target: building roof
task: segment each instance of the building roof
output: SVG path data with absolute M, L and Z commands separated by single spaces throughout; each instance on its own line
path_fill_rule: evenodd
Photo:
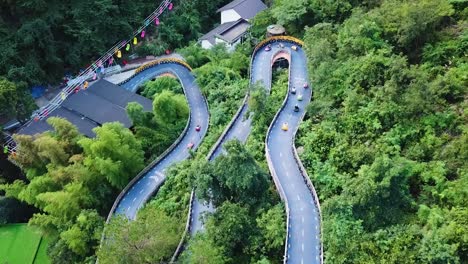
M 236 23 L 236 21 L 231 21 L 233 22 L 229 22 L 222 24 L 221 24 L 204 35 L 199 39 L 201 40 L 205 40 L 209 41 L 212 45 L 215 45 L 216 44 L 214 39 L 215 35 L 216 35 L 224 31 Z
M 247 30 L 249 26 L 248 22 L 241 18 L 239 20 L 222 24 L 212 30 L 200 38 L 200 40 L 205 40 L 209 41 L 212 45 L 216 45 L 215 36 L 222 39 L 229 43 L 231 43 L 235 41 L 243 35 Z
M 19 131 L 16 132 L 19 134 L 23 134 L 32 135 L 40 133 L 47 131 L 52 130 L 52 127 L 45 121 L 51 117 L 61 117 L 66 119 L 72 123 L 78 128 L 79 132 L 83 134 L 88 137 L 94 137 L 95 135 L 92 129 L 98 126 L 98 124 L 87 118 L 83 116 L 69 110 L 63 107 L 60 107 L 55 110 L 46 118 L 42 120 L 35 122 L 30 122 L 27 126 L 21 127 Z
M 239 20 L 239 22 L 227 29 L 223 32 L 215 36 L 218 37 L 228 42 L 228 43 L 232 43 L 234 42 L 246 33 L 250 25 L 247 21 L 243 20 Z
M 131 121 L 127 115 L 125 108 L 129 102 L 137 102 L 141 104 L 145 111 L 152 111 L 152 101 L 142 96 L 135 94 L 105 80 L 101 79 L 93 84 L 86 90 L 68 96 L 61 106 L 49 114 L 49 117 L 53 116 L 62 117 L 68 120 L 76 126 L 80 132 L 89 137 L 94 137 L 95 135 L 92 129 L 105 123 L 117 121 L 123 124 L 127 128 L 132 126 Z M 31 122 L 28 126 L 20 128 L 20 130 L 16 133 L 32 135 L 53 129 L 46 123 L 46 119 L 35 122 Z
M 267 8 L 267 6 L 260 0 L 235 0 L 230 3 L 224 6 L 217 10 L 217 12 L 220 12 L 225 11 L 231 9 L 235 10 L 243 19 L 249 19 L 253 17 L 259 12 Z

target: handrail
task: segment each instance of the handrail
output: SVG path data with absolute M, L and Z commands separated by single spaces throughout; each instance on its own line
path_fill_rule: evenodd
M 192 218 L 193 209 L 193 205 L 195 200 L 194 197 L 195 193 L 195 189 L 193 188 L 191 192 L 191 198 L 189 202 L 189 210 L 187 218 L 187 223 L 185 229 L 178 246 L 171 259 L 170 263 L 174 263 L 181 252 L 184 246 L 185 240 L 191 228 Z M 209 109 L 209 105 L 207 100 L 205 96 L 203 96 L 206 105 Z M 210 120 L 210 114 L 208 110 L 208 117 Z M 208 126 L 209 124 L 209 119 L 208 121 Z
M 322 234 L 322 225 L 321 212 L 319 200 L 314 187 L 303 165 L 298 156 L 297 151 L 294 144 L 297 131 L 299 127 L 297 127 L 293 133 L 293 143 L 291 147 L 294 155 L 293 156 L 297 164 L 305 183 L 307 186 L 313 197 L 315 206 L 317 207 L 319 215 L 320 233 L 320 237 Z M 267 143 L 270 136 L 270 134 L 273 124 L 275 124 L 279 115 L 283 110 L 286 105 L 289 98 L 289 88 L 288 92 L 285 98 L 281 107 L 276 114 L 268 130 L 266 139 L 265 140 L 265 147 L 267 160 L 269 168 L 272 173 L 273 177 L 277 177 L 276 172 L 273 167 Z M 284 264 L 286 264 L 288 259 L 288 255 L 287 253 L 289 245 L 289 227 L 290 211 L 288 207 L 287 200 L 283 189 L 277 186 L 281 186 L 278 179 L 275 179 L 275 184 L 283 195 L 286 202 L 287 222 L 287 233 L 286 238 L 285 249 Z M 323 247 L 321 242 L 320 244 L 320 255 L 321 263 L 323 263 Z M 288 89 L 291 85 L 291 68 L 289 68 Z M 303 112 L 300 119 L 301 120 L 305 117 L 305 112 Z M 264 45 L 269 42 L 265 42 Z
M 117 206 L 127 191 L 151 169 L 155 166 L 166 156 L 173 150 L 175 149 L 186 134 L 191 121 L 191 110 L 189 107 L 189 116 L 186 125 L 184 129 L 177 139 L 173 144 L 162 153 L 159 157 L 154 160 L 135 176 L 127 185 L 121 192 L 116 199 L 111 209 L 107 218 L 106 222 L 107 224 L 114 213 Z M 162 180 L 159 184 L 151 194 L 150 196 L 154 194 L 158 189 L 164 181 L 166 179 L 162 179 Z M 182 87 L 185 95 L 187 94 L 185 90 L 185 87 L 182 83 Z M 179 80 L 181 79 L 176 72 L 173 72 Z
M 248 89 L 240 106 L 235 114 L 222 133 L 218 139 L 208 153 L 205 160 L 211 160 L 216 150 L 222 143 L 227 134 L 234 124 L 236 120 L 240 117 L 240 114 L 243 110 L 245 106 L 246 108 L 248 98 L 250 93 L 250 89 Z M 185 241 L 187 235 L 191 228 L 191 221 L 190 225 L 186 227 L 186 229 L 183 234 L 181 240 L 179 244 L 183 244 Z M 255 57 L 255 51 L 251 57 L 249 71 L 249 86 L 250 88 L 252 78 L 251 74 L 254 55 Z M 178 246 L 173 256 L 173 259 L 170 260 L 172 264 L 181 252 L 182 248 Z M 192 218 L 193 202 L 192 200 L 189 205 L 190 206 L 189 213 L 188 217 Z M 194 187 L 191 192 L 194 193 Z
M 294 131 L 293 134 L 293 140 L 292 149 L 296 163 L 297 163 L 302 176 L 304 179 L 305 183 L 307 186 L 313 197 L 315 206 L 316 206 L 319 214 L 320 236 L 320 241 L 322 241 L 323 228 L 322 223 L 322 216 L 320 204 L 319 199 L 314 186 L 308 175 L 308 174 L 301 161 L 297 152 L 297 148 L 296 150 L 295 145 L 296 134 L 299 128 L 298 126 Z M 320 255 L 321 263 L 323 263 L 323 247 L 321 242 L 320 244 Z M 305 112 L 301 115 L 301 120 L 305 117 Z
M 269 126 L 265 140 L 265 152 L 267 163 L 276 187 L 281 197 L 285 204 L 286 215 L 287 219 L 286 226 L 286 238 L 285 247 L 284 258 L 283 262 L 286 264 L 288 256 L 287 252 L 289 243 L 289 231 L 290 211 L 287 197 L 284 190 L 281 185 L 278 177 L 272 163 L 270 153 L 268 147 L 268 142 L 271 130 L 273 126 L 276 122 L 279 115 L 285 107 L 289 98 L 289 89 L 291 81 L 291 66 L 289 66 L 288 75 L 288 90 L 280 108 L 276 113 L 272 121 Z
M 250 89 L 248 89 L 246 94 L 243 100 L 241 105 L 225 129 L 211 149 L 208 154 L 206 159 L 210 161 L 215 152 L 218 148 L 223 142 L 227 134 L 238 119 L 246 106 L 247 108 L 247 101 L 249 97 L 250 93 Z M 293 37 L 285 36 L 280 36 L 278 37 L 271 37 L 257 44 L 255 47 L 251 57 L 249 71 L 249 87 L 252 85 L 252 74 L 253 62 L 256 52 L 262 47 L 272 42 L 281 41 L 286 41 L 294 43 L 302 47 L 304 42 L 300 40 Z M 280 196 L 285 202 L 285 208 L 287 216 L 287 232 L 285 250 L 285 263 L 287 256 L 287 250 L 289 226 L 289 209 L 287 199 L 285 195 L 284 191 L 279 183 L 279 181 L 275 171 L 274 172 L 271 162 L 268 155 L 267 161 L 270 171 L 274 174 L 273 178 L 275 185 L 279 191 Z M 181 239 L 179 245 L 184 243 L 187 234 L 191 227 L 191 225 L 189 225 L 184 232 Z M 178 247 L 173 255 L 177 257 L 180 253 L 182 246 Z M 283 102 L 281 109 L 283 109 L 289 95 L 289 91 L 286 97 Z M 265 148 L 267 151 L 267 145 L 268 135 L 265 139 Z M 190 208 L 189 212 L 189 216 L 191 219 L 192 208 Z M 193 201 L 191 201 L 189 206 L 193 208 Z M 277 116 L 280 111 L 278 111 L 273 120 L 275 120 Z M 174 257 L 171 261 L 172 262 L 176 261 Z M 289 77 L 292 72 L 289 69 Z M 280 53 L 285 51 L 280 51 L 276 53 Z M 193 188 L 192 193 L 195 192 Z M 270 124 L 270 128 L 273 123 Z M 290 82 L 291 78 L 289 78 Z
M 303 45 L 304 47 L 304 42 L 294 37 L 288 36 L 273 36 L 263 40 L 257 44 L 254 50 L 254 53 L 260 48 L 264 46 L 273 42 L 283 41 L 288 42 L 294 43 L 302 47 Z
M 192 71 L 192 69 L 189 64 L 188 64 L 184 61 L 180 59 L 174 58 L 165 58 L 161 59 L 158 59 L 142 65 L 135 70 L 135 73 L 138 73 L 148 68 L 158 64 L 171 62 L 180 64 L 181 65 Z
M 133 75 L 121 82 L 117 85 L 122 85 L 128 82 L 138 75 L 140 73 L 152 67 L 154 67 L 161 64 L 168 64 L 173 63 L 181 65 L 188 69 L 190 71 L 192 71 L 192 68 L 184 61 L 179 59 L 173 58 L 165 58 L 161 59 L 157 59 L 148 63 L 142 65 L 137 68 L 136 69 Z
M 181 239 L 170 261 L 170 263 L 174 263 L 176 260 L 176 259 L 180 253 L 184 244 L 186 236 L 189 231 L 191 223 L 193 208 L 193 204 L 195 193 L 194 189 L 193 188 L 190 197 L 189 205 L 189 209 L 186 222 L 185 229 Z

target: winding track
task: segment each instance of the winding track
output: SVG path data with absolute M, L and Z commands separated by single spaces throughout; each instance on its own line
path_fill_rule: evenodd
M 276 186 L 279 191 L 281 198 L 285 201 L 288 220 L 287 234 L 285 249 L 284 263 L 323 263 L 320 235 L 321 231 L 320 224 L 320 211 L 318 199 L 311 183 L 297 156 L 294 146 L 294 138 L 300 122 L 304 116 L 305 108 L 311 99 L 311 88 L 303 90 L 302 86 L 307 80 L 307 68 L 306 57 L 299 43 L 291 38 L 271 38 L 257 46 L 252 56 L 251 67 L 250 83 L 262 82 L 269 92 L 271 88 L 272 66 L 274 61 L 280 57 L 288 59 L 289 63 L 289 89 L 293 86 L 297 88 L 297 93 L 303 94 L 303 102 L 298 102 L 296 98 L 288 93 L 282 107 L 276 115 L 268 131 L 266 142 L 266 157 Z M 212 160 L 222 153 L 222 147 L 225 142 L 233 139 L 237 139 L 242 142 L 246 141 L 251 129 L 251 119 L 245 116 L 248 106 L 245 99 L 243 104 L 234 118 L 208 156 L 208 160 Z M 202 204 L 196 199 L 192 203 L 190 232 L 192 236 L 203 228 L 200 218 L 201 214 L 207 211 L 212 211 L 212 208 Z M 284 121 L 289 123 L 289 131 L 283 131 L 279 128 Z M 271 51 L 265 51 L 263 47 L 269 43 L 273 43 Z M 299 104 L 300 112 L 293 112 L 294 104 Z M 299 46 L 296 52 L 291 49 L 292 45 Z M 284 48 L 278 47 L 277 42 L 283 44 Z
M 305 113 L 305 108 L 311 99 L 312 88 L 307 89 L 301 88 L 307 80 L 307 68 L 306 57 L 302 49 L 291 51 L 291 44 L 285 43 L 291 57 L 289 61 L 290 65 L 289 87 L 296 87 L 298 93 L 303 93 L 303 101 L 298 101 L 296 96 L 288 93 L 282 107 L 276 115 L 268 131 L 266 141 L 266 154 L 269 167 L 276 185 L 286 204 L 288 221 L 285 255 L 285 263 L 322 263 L 322 251 L 320 239 L 320 211 L 317 197 L 311 184 L 307 185 L 310 181 L 307 175 L 295 153 L 294 140 L 295 134 Z M 289 124 L 289 131 L 281 131 L 281 125 L 286 122 Z M 300 111 L 294 113 L 293 109 L 295 104 L 299 105 Z
M 178 77 L 181 83 L 190 108 L 190 116 L 186 128 L 177 141 L 164 153 L 154 162 L 146 168 L 129 183 L 116 200 L 109 214 L 107 221 L 115 214 L 123 214 L 130 219 L 135 219 L 138 211 L 150 198 L 157 190 L 165 180 L 165 170 L 172 164 L 186 159 L 189 155 L 189 151 L 186 146 L 191 142 L 194 143 L 193 149 L 196 149 L 207 132 L 209 121 L 208 107 L 204 98 L 201 93 L 189 68 L 176 60 L 162 60 L 161 63 L 157 63 L 136 74 L 121 85 L 125 89 L 135 92 L 142 83 L 164 73 L 170 73 Z M 200 132 L 196 132 L 194 128 L 196 125 L 200 125 L 202 129 Z

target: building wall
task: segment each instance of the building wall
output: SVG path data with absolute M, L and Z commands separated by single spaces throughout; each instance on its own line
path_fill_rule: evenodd
M 206 40 L 202 40 L 201 44 L 202 48 L 207 49 L 211 49 L 213 46 L 210 42 Z
M 228 52 L 232 52 L 234 51 L 236 46 L 241 43 L 241 39 L 238 39 L 238 40 L 231 44 L 227 44 L 227 46 L 226 44 Z
M 215 44 L 217 44 L 222 43 L 227 44 L 225 40 L 224 42 L 224 40 L 217 37 L 215 37 Z
M 237 13 L 237 12 L 232 9 L 228 9 L 230 10 L 222 11 L 221 14 L 221 24 L 223 24 L 229 22 L 236 21 L 242 17 Z

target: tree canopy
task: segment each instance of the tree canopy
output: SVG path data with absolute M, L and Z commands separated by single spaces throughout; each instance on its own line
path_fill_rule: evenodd
M 467 254 L 466 225 L 459 217 L 466 214 L 466 192 L 461 190 L 467 188 L 466 157 L 461 151 L 466 145 L 466 105 L 467 79 L 461 72 L 467 69 L 466 54 L 459 53 L 466 48 L 466 22 L 456 17 L 466 17 L 466 5 L 448 1 L 423 0 L 415 1 L 399 1 L 387 0 L 377 5 L 354 7 L 344 20 L 332 19 L 305 28 L 304 40 L 315 97 L 308 109 L 308 120 L 301 126 L 298 143 L 305 147 L 301 158 L 321 198 L 325 257 L 328 263 L 369 263 L 374 262 L 397 263 L 465 263 L 468 258 Z
M 136 221 L 131 221 L 123 216 L 114 217 L 106 227 L 104 233 L 106 239 L 102 244 L 98 252 L 99 262 L 104 263 L 159 263 L 170 258 L 178 244 L 180 239 L 180 232 L 183 227 L 176 218 L 168 216 L 158 208 L 153 206 L 148 206 L 139 212 Z

